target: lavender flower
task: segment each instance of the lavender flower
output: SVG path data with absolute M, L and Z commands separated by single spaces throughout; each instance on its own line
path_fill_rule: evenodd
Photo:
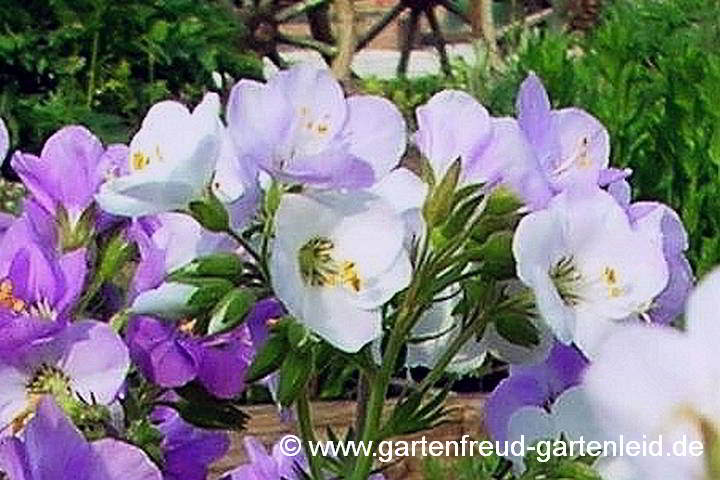
M 61 254 L 56 251 L 53 226 L 48 214 L 31 201 L 22 217 L 15 219 L 0 241 L 0 310 L 17 315 L 38 317 L 53 320 L 67 319 L 69 309 L 82 291 L 87 270 L 85 249 L 78 249 L 69 253 Z
M 254 352 L 247 327 L 243 325 L 229 332 L 202 337 L 193 335 L 191 331 L 192 324 L 187 324 L 179 328 L 172 323 L 146 316 L 135 316 L 130 321 L 127 333 L 127 341 L 133 361 L 146 378 L 158 385 L 171 388 L 182 386 L 196 379 L 212 394 L 220 398 L 233 398 L 245 388 L 244 375 L 252 360 Z
M 640 202 L 630 203 L 630 186 L 624 179 L 609 185 L 608 191 L 625 209 L 632 223 L 637 228 L 648 222 L 659 222 L 659 226 L 662 236 L 662 249 L 669 271 L 669 279 L 666 287 L 655 299 L 647 313 L 649 319 L 654 323 L 669 324 L 682 313 L 694 283 L 694 275 L 690 264 L 686 256 L 686 252 L 689 247 L 688 235 L 678 214 L 668 206 L 657 202 Z
M 525 135 L 542 170 L 555 192 L 560 192 L 573 183 L 580 181 L 587 181 L 603 186 L 629 175 L 629 171 L 608 168 L 610 153 L 610 140 L 607 130 L 597 119 L 581 109 L 571 108 L 552 110 L 549 98 L 540 80 L 535 74 L 531 73 L 523 83 L 518 94 L 517 105 L 518 124 Z
M 114 400 L 125 379 L 130 362 L 127 348 L 120 337 L 106 325 L 98 322 L 88 320 L 50 329 L 32 321 L 16 330 L 14 336 L 0 335 L 0 382 L 3 386 L 0 396 L 0 432 L 10 426 L 16 431 L 23 427 L 25 421 L 32 415 L 39 400 L 46 394 L 53 395 L 61 404 L 80 399 L 88 403 L 108 404 Z M 7 330 L 0 328 L 0 332 L 11 330 L 19 325 L 15 323 Z
M 80 431 L 75 428 L 51 398 L 46 396 L 39 400 L 37 413 L 30 421 L 21 438 L 9 436 L 0 440 L 0 471 L 6 473 L 11 480 L 161 480 L 161 473 L 144 452 L 134 446 L 112 439 L 103 439 L 89 444 L 83 437 Z
M 219 118 L 220 103 L 217 94 L 208 93 L 200 104 L 191 112 L 182 104 L 172 101 L 159 102 L 151 107 L 143 121 L 142 127 L 132 139 L 129 152 L 125 159 L 127 169 L 122 169 L 122 175 L 110 179 L 102 185 L 95 198 L 102 209 L 112 214 L 130 217 L 137 217 L 186 208 L 191 201 L 202 196 L 212 177 L 220 151 L 220 134 L 221 126 Z
M 194 427 L 183 420 L 176 411 L 168 407 L 156 407 L 151 416 L 156 428 L 165 436 L 160 446 L 163 453 L 163 480 L 206 480 L 210 465 L 228 452 L 230 441 L 228 434 L 224 432 L 208 431 Z
M 6 126 L 1 117 L 0 119 L 0 164 L 4 160 L 9 150 L 10 143 L 9 134 Z
M 716 269 L 705 277 L 692 293 L 687 303 L 685 315 L 687 331 L 683 333 L 668 327 L 653 325 L 628 326 L 609 339 L 585 375 L 585 384 L 593 406 L 603 420 L 603 427 L 607 434 L 616 439 L 622 434 L 626 442 L 662 436 L 665 445 L 673 445 L 680 440 L 687 446 L 700 441 L 704 446 L 699 455 L 680 455 L 666 447 L 665 454 L 658 456 L 636 456 L 628 459 L 639 472 L 638 478 L 680 478 L 687 479 L 715 478 L 717 474 L 717 433 L 720 428 L 720 417 L 718 389 L 720 374 L 715 360 L 720 333 L 718 314 L 720 306 L 720 271 Z
M 58 217 L 59 209 L 67 214 L 70 229 L 74 229 L 83 213 L 93 203 L 95 195 L 103 184 L 112 173 L 120 157 L 127 156 L 127 147 L 123 145 L 112 145 L 106 149 L 97 137 L 84 127 L 78 126 L 70 126 L 63 128 L 50 137 L 45 144 L 39 157 L 18 152 L 13 156 L 12 165 L 32 195 L 42 207 L 54 217 Z

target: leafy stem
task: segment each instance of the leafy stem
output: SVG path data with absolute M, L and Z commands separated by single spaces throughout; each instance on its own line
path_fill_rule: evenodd
M 227 234 L 243 247 L 243 248 L 253 259 L 256 263 L 264 279 L 269 283 L 270 277 L 269 272 L 265 258 L 244 238 L 239 234 L 230 228 L 226 229 Z
M 324 479 L 321 463 L 321 458 L 313 455 L 310 446 L 310 442 L 315 442 L 315 436 L 313 431 L 308 389 L 305 387 L 297 399 L 296 404 L 296 410 L 298 422 L 298 426 L 303 440 L 303 447 L 306 453 L 309 462 L 311 474 L 313 479 L 320 480 Z

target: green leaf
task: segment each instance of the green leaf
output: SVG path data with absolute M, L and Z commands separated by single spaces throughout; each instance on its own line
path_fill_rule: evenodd
M 204 198 L 190 202 L 189 209 L 193 217 L 206 229 L 213 232 L 224 232 L 229 230 L 229 216 L 224 204 L 211 193 L 207 193 Z
M 246 374 L 246 381 L 250 383 L 261 379 L 272 373 L 281 367 L 290 349 L 290 344 L 284 331 L 271 334 L 267 342 L 256 355 Z
M 172 272 L 169 277 L 170 280 L 182 282 L 184 280 L 203 277 L 220 277 L 229 280 L 235 280 L 243 274 L 245 270 L 243 261 L 237 254 L 226 252 L 222 252 L 198 258 Z
M 280 370 L 277 394 L 277 400 L 281 405 L 286 406 L 292 405 L 300 393 L 305 387 L 311 376 L 313 371 L 313 350 L 310 348 L 294 349 L 286 353 L 286 357 L 283 362 Z
M 234 400 L 219 399 L 211 395 L 199 384 L 194 382 L 174 390 L 180 395 L 181 399 L 168 405 L 175 409 L 186 422 L 204 429 L 223 430 L 243 430 L 249 417 Z
M 100 282 L 107 281 L 113 279 L 120 271 L 135 255 L 137 250 L 135 244 L 127 240 L 123 232 L 119 232 L 113 236 L 102 251 L 96 275 Z
M 523 206 L 523 202 L 519 199 L 517 195 L 505 188 L 495 188 L 489 198 L 484 212 L 490 215 L 506 215 L 515 213 Z
M 458 157 L 453 163 L 439 184 L 434 187 L 423 208 L 423 215 L 429 226 L 435 226 L 445 222 L 450 214 L 453 205 L 454 193 L 460 177 L 461 171 L 461 162 Z
M 477 256 L 475 260 L 482 262 L 483 273 L 497 279 L 513 278 L 515 275 L 515 263 L 512 251 L 512 246 L 513 232 L 509 231 L 499 231 L 491 234 L 485 242 L 476 252 Z
M 199 288 L 188 298 L 187 305 L 191 311 L 199 313 L 209 310 L 215 306 L 234 286 L 230 281 L 224 279 L 214 278 L 205 278 L 192 281 L 182 282 Z
M 251 291 L 244 289 L 236 288 L 227 293 L 216 305 L 211 314 L 207 333 L 211 335 L 231 330 L 242 322 L 256 301 L 256 297 Z
M 514 344 L 528 348 L 540 345 L 540 336 L 537 328 L 526 316 L 519 314 L 506 314 L 499 317 L 495 321 L 495 327 L 498 333 L 505 339 Z

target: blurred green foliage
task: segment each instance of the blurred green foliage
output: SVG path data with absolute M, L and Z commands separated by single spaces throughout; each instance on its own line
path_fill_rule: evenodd
M 215 87 L 212 72 L 227 73 L 235 78 L 261 76 L 261 62 L 244 50 L 245 26 L 226 0 L 22 0 L 4 0 L 0 13 L 0 116 L 5 119 L 11 132 L 13 148 L 20 146 L 27 151 L 39 151 L 44 141 L 53 131 L 66 124 L 79 123 L 87 126 L 107 142 L 126 141 L 151 103 L 166 98 L 177 98 L 188 102 L 197 100 L 206 89 Z
M 720 3 L 716 0 L 616 0 L 605 12 L 602 24 L 586 37 L 554 31 L 525 31 L 511 38 L 505 69 L 499 72 L 480 61 L 477 65 L 455 64 L 455 78 L 445 81 L 440 77 L 428 77 L 416 80 L 366 81 L 364 89 L 385 95 L 397 103 L 410 118 L 413 109 L 442 88 L 461 88 L 470 91 L 495 115 L 513 114 L 516 91 L 529 71 L 535 71 L 545 84 L 555 107 L 580 106 L 599 118 L 608 128 L 612 141 L 612 165 L 632 167 L 634 173 L 631 180 L 636 200 L 655 200 L 667 203 L 679 212 L 691 237 L 691 260 L 699 275 L 720 262 Z

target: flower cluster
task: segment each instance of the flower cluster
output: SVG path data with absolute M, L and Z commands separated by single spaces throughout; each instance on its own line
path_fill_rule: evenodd
M 201 480 L 230 447 L 226 430 L 242 430 L 246 417 L 242 410 L 249 384 L 264 385 L 285 414 L 293 405 L 303 439 L 314 439 L 308 404 L 312 378 L 329 365 L 346 364 L 359 374 L 359 429 L 347 433 L 355 439 L 373 442 L 433 426 L 443 419 L 442 399 L 432 388 L 446 374 L 464 374 L 499 361 L 512 367 L 487 404 L 489 434 L 507 440 L 531 430 L 536 437 L 602 436 L 590 418 L 599 407 L 617 430 L 691 432 L 712 443 L 719 425 L 711 375 L 696 382 L 687 372 L 704 372 L 715 333 L 710 322 L 717 281 L 710 279 L 689 304 L 689 334 L 672 331 L 693 285 L 693 273 L 685 257 L 687 236 L 678 215 L 662 203 L 631 202 L 630 171 L 610 167 L 610 137 L 600 121 L 576 108 L 553 109 L 540 80 L 531 73 L 518 91 L 517 118 L 495 118 L 467 92 L 445 90 L 417 109 L 413 134 L 395 106 L 383 98 L 346 94 L 329 72 L 300 64 L 262 83 L 243 79 L 232 90 L 224 109 L 219 95 L 209 92 L 193 110 L 173 100 L 153 105 L 129 145 L 105 145 L 83 126 L 69 126 L 52 135 L 38 156 L 17 151 L 10 162 L 29 192 L 20 217 L 0 216 L 0 472 L 14 480 L 51 478 Z M 251 461 L 223 477 L 264 480 L 344 478 L 364 480 L 374 474 L 372 456 L 352 458 L 286 457 L 249 437 L 244 440 Z M 399 368 L 426 367 L 427 375 L 409 387 L 388 418 L 381 413 L 389 388 Z M 0 128 L 0 154 L 7 150 L 7 132 Z M 706 464 L 682 465 L 695 475 Z

